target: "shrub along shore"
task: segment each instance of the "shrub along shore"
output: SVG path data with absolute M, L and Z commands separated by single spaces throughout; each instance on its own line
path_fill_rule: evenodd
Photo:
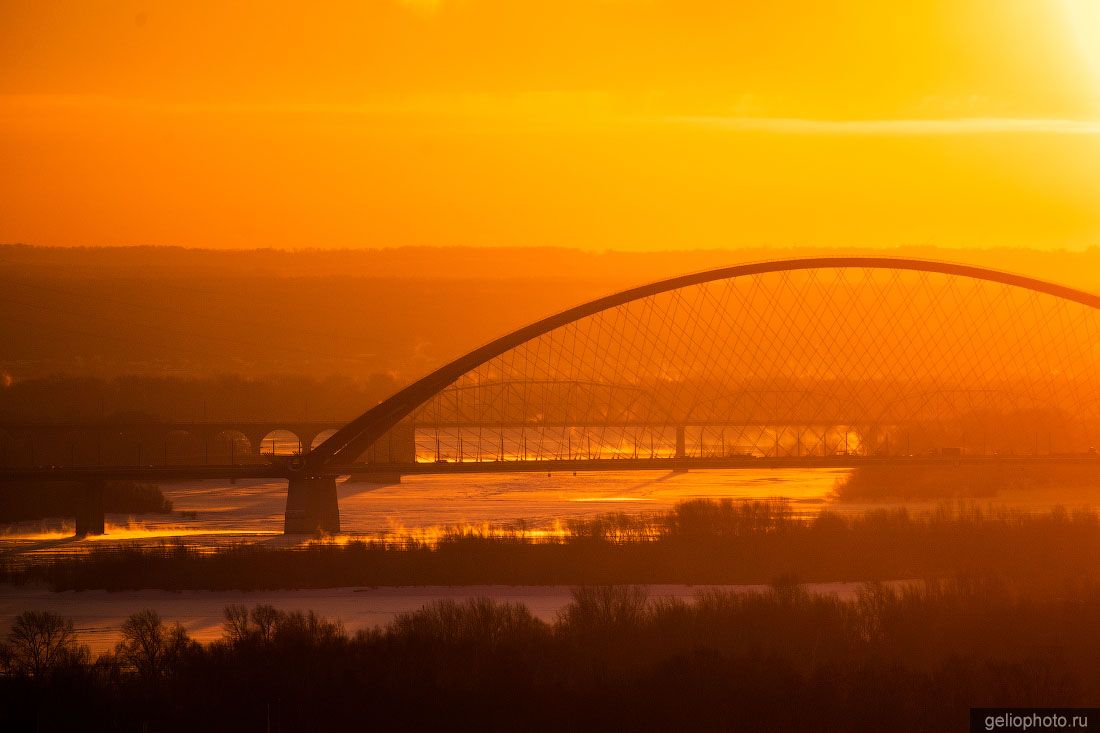
M 973 576 L 993 576 L 1046 586 L 1096 578 L 1100 553 L 1100 518 L 1095 512 L 1055 510 L 1041 514 L 985 510 L 975 505 L 947 506 L 919 515 L 901 509 L 846 515 L 825 512 L 813 518 L 797 518 L 784 501 L 742 502 L 697 500 L 681 503 L 665 514 L 636 516 L 619 514 L 571 523 L 566 537 L 534 540 L 519 531 L 510 533 L 450 532 L 434 543 L 373 541 L 319 542 L 294 549 L 268 549 L 242 545 L 210 553 L 178 542 L 152 548 L 102 547 L 84 555 L 0 569 L 0 583 L 47 583 L 53 589 L 170 589 L 249 590 L 368 586 L 505 584 L 524 585 L 635 584 L 722 584 L 767 583 L 779 577 L 794 577 L 804 582 L 862 581 Z
M 80 496 L 84 490 L 84 486 L 76 482 L 55 481 L 29 486 L 12 483 L 0 483 L 0 522 L 14 522 L 60 516 L 71 516 Z M 165 497 L 157 485 L 145 482 L 131 481 L 107 481 L 103 493 L 104 511 L 113 513 L 136 514 L 172 514 L 174 504 Z

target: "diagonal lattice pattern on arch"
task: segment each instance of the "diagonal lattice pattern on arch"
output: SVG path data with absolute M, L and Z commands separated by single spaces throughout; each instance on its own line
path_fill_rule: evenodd
M 1091 303 L 1001 281 L 919 268 L 822 264 L 814 267 L 778 269 L 701 281 L 646 294 L 559 325 L 496 354 L 447 383 L 408 415 L 402 427 L 413 434 L 417 461 L 479 461 L 684 456 L 738 456 L 904 455 L 943 450 L 980 454 L 1083 453 L 1100 438 L 1100 311 Z

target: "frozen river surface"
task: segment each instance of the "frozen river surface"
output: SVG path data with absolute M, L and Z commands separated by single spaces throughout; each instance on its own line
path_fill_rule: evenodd
M 831 494 L 846 470 L 799 469 L 569 474 L 501 474 L 408 477 L 396 485 L 343 483 L 338 486 L 343 529 L 349 537 L 434 537 L 445 527 L 524 528 L 534 532 L 559 533 L 571 520 L 613 512 L 645 513 L 667 510 L 684 499 L 787 499 L 793 512 L 810 516 L 824 509 L 851 512 L 867 510 L 868 505 L 839 504 Z M 434 599 L 482 596 L 522 603 L 548 621 L 570 600 L 569 587 L 475 587 L 343 588 L 316 590 L 256 592 L 107 592 L 93 591 L 53 593 L 42 587 L 0 587 L 0 631 L 23 609 L 50 609 L 74 619 L 82 640 L 98 652 L 113 646 L 126 615 L 150 607 L 169 619 L 179 621 L 197 638 L 206 642 L 220 636 L 225 605 L 268 603 L 287 610 L 315 610 L 328 617 L 342 620 L 350 631 L 386 623 L 399 612 L 413 610 Z M 281 535 L 286 491 L 285 482 L 172 482 L 161 487 L 178 511 L 194 512 L 194 516 L 108 515 L 108 534 L 98 538 L 73 539 L 71 520 L 13 525 L 0 532 L 0 558 L 29 561 L 123 543 L 155 544 L 175 539 L 207 548 L 244 542 L 281 547 L 309 540 Z M 1068 501 L 1064 493 L 1052 488 L 1049 496 L 1036 492 L 998 497 L 998 504 L 1042 511 L 1057 503 L 1088 506 L 1092 501 Z M 691 598 L 703 588 L 686 586 L 653 586 L 650 594 Z M 850 596 L 859 588 L 855 583 L 811 585 L 812 590 Z M 930 503 L 909 508 L 932 508 Z M 737 586 L 751 591 L 759 586 Z
M 625 472 L 484 474 L 408 476 L 396 484 L 338 483 L 342 528 L 345 536 L 434 539 L 444 529 L 523 529 L 532 534 L 561 534 L 571 520 L 613 512 L 642 513 L 665 511 L 681 501 L 692 499 L 786 499 L 795 515 L 812 516 L 823 510 L 851 513 L 899 505 L 840 503 L 832 493 L 849 472 L 845 469 L 735 469 L 682 472 Z M 63 518 L 0 527 L 0 559 L 28 560 L 58 553 L 79 553 L 93 547 L 123 543 L 155 544 L 171 539 L 209 548 L 245 542 L 279 547 L 306 542 L 311 538 L 281 535 L 287 488 L 284 481 L 250 480 L 232 484 L 222 481 L 176 482 L 161 484 L 161 489 L 174 504 L 177 514 L 132 516 L 108 514 L 106 536 L 74 539 L 72 519 Z M 1031 511 L 1046 511 L 1058 504 L 1073 508 L 1094 506 L 1092 491 L 1075 496 L 1056 486 L 1020 491 L 1004 490 L 994 499 L 978 502 Z M 937 501 L 906 503 L 905 507 L 918 512 L 935 508 Z
M 431 538 L 447 527 L 522 528 L 536 532 L 558 533 L 572 519 L 614 512 L 640 513 L 667 510 L 679 501 L 696 498 L 731 499 L 788 498 L 796 512 L 817 513 L 846 470 L 799 469 L 704 471 L 682 473 L 650 472 L 486 474 L 451 476 L 411 476 L 396 484 L 339 483 L 338 488 L 342 528 L 347 535 L 371 537 L 386 536 Z M 303 540 L 281 537 L 287 485 L 282 481 L 252 480 L 232 484 L 222 481 L 162 483 L 161 488 L 179 512 L 195 512 L 194 517 L 146 515 L 136 517 L 108 514 L 106 536 L 74 540 L 71 520 L 13 525 L 0 533 L 0 551 L 13 554 L 71 552 L 99 544 L 123 541 L 155 541 L 178 537 L 192 543 L 214 545 L 246 541 L 282 545 Z

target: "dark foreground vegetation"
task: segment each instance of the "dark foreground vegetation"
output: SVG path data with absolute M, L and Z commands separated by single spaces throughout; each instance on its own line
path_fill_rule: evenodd
M 763 583 L 788 574 L 805 581 L 852 581 L 955 577 L 960 574 L 990 574 L 1037 584 L 1096 578 L 1100 553 L 1100 518 L 1095 512 L 1057 510 L 1038 515 L 982 509 L 973 505 L 946 506 L 925 515 L 887 509 L 852 516 L 825 512 L 811 519 L 796 518 L 785 501 L 741 502 L 696 500 L 679 504 L 668 513 L 656 515 L 612 515 L 571 523 L 569 536 L 555 541 L 533 541 L 520 531 L 502 534 L 451 532 L 436 543 L 355 541 L 344 544 L 315 543 L 300 549 L 265 549 L 244 545 L 213 553 L 176 543 L 151 549 L 99 547 L 88 555 L 0 570 L 0 582 L 45 582 L 55 589 L 270 589 L 334 587 L 354 585 L 402 585 L 674 583 L 705 584 Z
M 0 522 L 13 522 L 57 516 L 71 516 L 81 493 L 86 490 L 82 484 L 71 482 L 49 482 L 30 485 L 10 484 L 0 484 Z M 173 503 L 165 497 L 157 485 L 143 482 L 131 481 L 110 481 L 105 484 L 103 493 L 104 511 L 114 513 L 141 514 L 170 514 L 173 510 Z
M 1100 699 L 1099 585 L 1079 586 L 1054 598 L 1015 594 L 997 583 L 952 581 L 896 588 L 867 584 L 854 602 L 808 594 L 798 585 L 777 582 L 769 592 L 749 594 L 709 593 L 693 601 L 648 601 L 642 587 L 582 586 L 552 625 L 535 618 L 526 607 L 484 600 L 437 602 L 398 617 L 386 627 L 347 634 L 340 623 L 265 606 L 227 608 L 223 638 L 203 647 L 149 610 L 128 618 L 116 650 L 93 661 L 66 620 L 48 613 L 26 612 L 15 621 L 0 654 L 0 726 L 4 730 L 297 731 L 345 729 L 623 730 L 966 731 L 970 706 L 1087 706 Z

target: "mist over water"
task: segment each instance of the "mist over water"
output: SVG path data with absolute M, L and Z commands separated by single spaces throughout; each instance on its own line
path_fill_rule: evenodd
M 811 517 L 824 510 L 847 513 L 903 506 L 917 512 L 932 510 L 948 499 L 934 498 L 918 501 L 843 501 L 834 493 L 850 473 L 849 469 L 742 469 L 730 470 L 583 472 L 438 475 L 404 476 L 400 483 L 381 484 L 340 481 L 338 489 L 343 534 L 338 538 L 369 538 L 433 540 L 448 529 L 469 529 L 483 532 L 522 530 L 533 538 L 562 535 L 570 521 L 611 513 L 645 514 L 665 512 L 679 502 L 692 499 L 787 500 L 794 516 Z M 13 523 L 0 532 L 0 553 L 26 558 L 49 554 L 68 554 L 117 543 L 153 545 L 172 540 L 212 549 L 232 544 L 255 543 L 282 547 L 312 541 L 314 537 L 282 535 L 287 485 L 279 480 L 168 482 L 159 487 L 177 510 L 171 515 L 139 515 L 107 514 L 107 534 L 75 540 L 71 518 Z M 1055 484 L 1049 486 L 998 490 L 995 495 L 973 500 L 980 504 L 1040 512 L 1058 506 L 1085 508 L 1099 504 L 1100 498 L 1086 488 L 1071 489 Z
M 522 529 L 532 533 L 560 533 L 569 520 L 616 512 L 635 514 L 666 511 L 678 502 L 695 498 L 747 500 L 782 497 L 790 500 L 796 515 L 814 514 L 833 503 L 830 497 L 837 483 L 849 473 L 847 469 L 796 469 L 669 472 L 527 473 L 405 476 L 400 483 L 379 484 L 342 481 L 338 486 L 342 530 L 349 536 L 429 539 L 446 528 Z M 18 523 L 0 536 L 0 549 L 40 552 L 122 541 L 159 541 L 178 538 L 190 544 L 217 546 L 232 542 L 291 544 L 303 541 L 301 537 L 282 537 L 287 484 L 283 481 L 241 480 L 234 484 L 225 481 L 173 482 L 160 484 L 165 497 L 173 502 L 177 514 L 133 517 L 109 513 L 107 535 L 71 542 L 71 520 Z

